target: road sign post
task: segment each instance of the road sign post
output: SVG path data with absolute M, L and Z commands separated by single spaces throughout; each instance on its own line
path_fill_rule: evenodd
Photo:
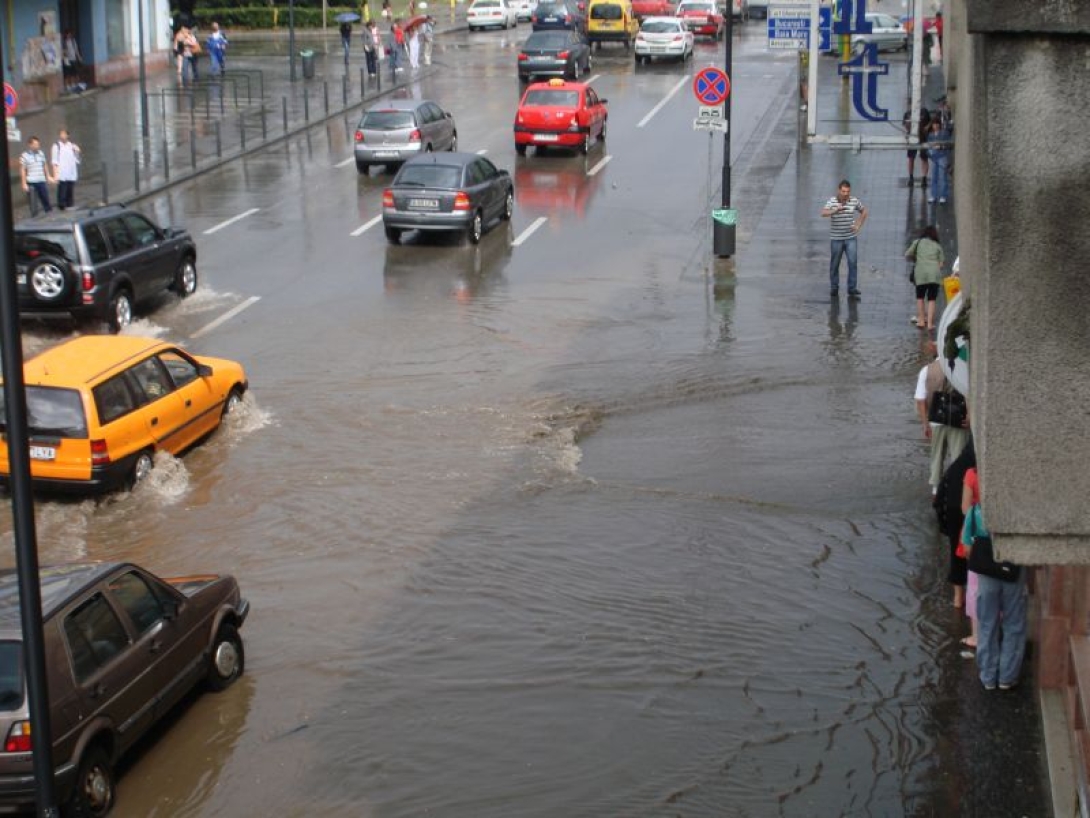
M 730 91 L 731 85 L 729 77 L 732 63 L 732 20 L 729 12 L 726 16 L 725 49 L 725 70 L 712 66 L 703 69 L 696 74 L 693 81 L 694 94 L 701 105 L 700 114 L 694 122 L 694 129 L 724 132 L 724 148 L 722 172 L 722 209 L 730 209 Z M 728 257 L 734 253 L 735 224 L 733 220 L 728 223 L 713 218 L 713 252 L 720 257 Z

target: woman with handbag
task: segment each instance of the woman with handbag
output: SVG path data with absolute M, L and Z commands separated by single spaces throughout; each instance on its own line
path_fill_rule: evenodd
M 1024 571 L 1007 572 L 1008 578 L 1001 578 L 980 572 L 987 569 L 979 566 L 973 556 L 974 549 L 991 549 L 991 539 L 985 525 L 979 499 L 979 485 L 975 468 L 966 472 L 965 487 L 965 499 L 972 502 L 966 515 L 962 538 L 968 558 L 971 595 L 972 579 L 976 578 L 975 606 L 977 638 L 977 662 L 980 681 L 985 690 L 1010 690 L 1018 685 L 1025 650 L 1027 627 L 1027 591 Z
M 905 257 L 914 264 L 910 278 L 915 285 L 916 297 L 916 314 L 911 320 L 920 329 L 934 330 L 934 323 L 936 302 L 943 276 L 944 253 L 938 237 L 937 228 L 933 225 L 928 225 L 921 232 L 919 236 L 906 250 Z

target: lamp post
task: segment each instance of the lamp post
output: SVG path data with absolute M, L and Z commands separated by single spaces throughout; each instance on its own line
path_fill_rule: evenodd
M 292 83 L 296 80 L 295 51 L 294 3 L 294 0 L 289 0 L 289 59 L 290 65 L 289 78 Z
M 141 124 L 142 134 L 145 140 L 149 138 L 150 130 L 148 115 L 146 79 L 144 19 L 144 0 L 137 0 L 138 31 L 139 47 L 139 81 Z

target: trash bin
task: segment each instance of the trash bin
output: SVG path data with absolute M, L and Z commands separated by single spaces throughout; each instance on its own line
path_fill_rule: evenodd
M 713 229 L 713 253 L 718 257 L 728 257 L 735 254 L 737 211 L 733 209 L 718 209 L 712 211 Z
M 310 49 L 305 49 L 298 52 L 302 62 L 302 70 L 304 79 L 313 79 L 315 75 L 315 52 Z

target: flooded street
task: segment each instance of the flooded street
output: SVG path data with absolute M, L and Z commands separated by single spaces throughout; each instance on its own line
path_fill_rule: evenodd
M 225 693 L 196 697 L 123 764 L 115 816 L 267 816 L 470 817 L 955 815 L 959 793 L 939 771 L 955 762 L 938 712 L 948 701 L 949 604 L 911 401 L 921 342 L 882 308 L 826 299 L 827 242 L 816 211 L 831 189 L 806 189 L 809 156 L 775 157 L 775 128 L 792 122 L 792 61 L 763 53 L 760 29 L 738 49 L 735 146 L 738 178 L 755 186 L 734 275 L 715 278 L 708 256 L 706 136 L 692 133 L 689 88 L 646 126 L 637 124 L 692 68 L 669 66 L 636 74 L 620 51 L 595 59 L 595 85 L 610 101 L 610 142 L 587 157 L 561 153 L 516 159 L 509 129 L 518 96 L 510 34 L 476 34 L 457 64 L 418 85 L 456 112 L 461 150 L 482 151 L 516 178 L 517 216 L 487 232 L 479 247 L 441 238 L 387 246 L 380 227 L 351 235 L 379 212 L 388 175 L 359 176 L 350 165 L 353 118 L 339 119 L 140 205 L 159 220 L 187 224 L 201 248 L 201 291 L 141 318 L 131 331 L 181 340 L 194 351 L 243 361 L 252 385 L 241 412 L 208 442 L 178 460 L 162 455 L 150 482 L 100 501 L 43 500 L 37 507 L 41 560 L 132 560 L 164 576 L 201 570 L 234 573 L 253 608 L 245 627 L 246 675 Z M 875 239 L 866 286 L 907 288 L 899 269 L 886 280 L 885 246 Z M 759 215 L 798 195 L 800 226 L 777 234 Z M 68 334 L 63 324 L 27 324 L 27 354 Z M 814 279 L 778 271 L 777 258 L 812 260 Z M 260 297 L 230 321 L 205 329 L 229 308 Z M 258 212 L 219 231 L 210 229 L 252 206 Z M 539 216 L 548 221 L 515 244 Z M 0 526 L 11 544 L 10 512 Z

